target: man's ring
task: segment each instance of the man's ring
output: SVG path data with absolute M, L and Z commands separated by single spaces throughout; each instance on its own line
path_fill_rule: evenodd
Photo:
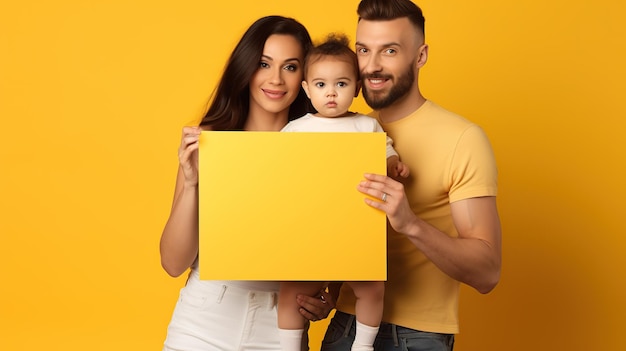
M 320 294 L 320 299 L 323 304 L 326 304 L 327 302 L 323 294 Z
M 381 198 L 382 201 L 385 202 L 386 202 L 386 201 L 388 194 L 383 192 L 383 194 Z

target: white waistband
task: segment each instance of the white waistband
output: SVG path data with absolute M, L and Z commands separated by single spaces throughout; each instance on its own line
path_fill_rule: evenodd
M 228 280 L 230 281 L 214 280 L 199 280 L 199 273 L 197 269 L 192 269 L 187 283 L 188 286 L 193 285 L 199 285 L 205 288 L 211 289 L 211 287 L 224 286 L 246 290 L 260 292 L 266 292 L 277 293 L 279 290 L 279 282 L 273 281 L 236 281 Z

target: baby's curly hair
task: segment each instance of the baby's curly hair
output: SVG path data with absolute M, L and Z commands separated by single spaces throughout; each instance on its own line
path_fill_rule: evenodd
M 304 80 L 307 80 L 307 72 L 310 65 L 325 58 L 331 57 L 348 62 L 353 66 L 355 76 L 358 81 L 359 75 L 358 62 L 356 54 L 350 47 L 350 41 L 346 34 L 340 33 L 330 33 L 327 37 L 325 41 L 320 44 L 313 47 L 308 53 L 304 61 Z

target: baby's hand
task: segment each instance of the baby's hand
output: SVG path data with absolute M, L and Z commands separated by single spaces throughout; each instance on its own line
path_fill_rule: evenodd
M 396 174 L 404 178 L 406 178 L 408 177 L 410 173 L 409 169 L 407 165 L 400 161 L 398 161 L 396 165 Z
M 387 159 L 387 173 L 390 177 L 395 178 L 399 176 L 405 178 L 409 176 L 409 170 L 408 166 L 400 161 L 398 156 L 393 155 Z

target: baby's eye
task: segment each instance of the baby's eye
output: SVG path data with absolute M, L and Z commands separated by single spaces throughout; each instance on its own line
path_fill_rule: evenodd
M 323 88 L 325 85 L 325 83 L 323 82 L 319 82 L 315 83 L 315 86 L 319 88 Z
M 348 85 L 348 83 L 346 82 L 338 82 L 337 85 L 339 87 L 347 87 Z

